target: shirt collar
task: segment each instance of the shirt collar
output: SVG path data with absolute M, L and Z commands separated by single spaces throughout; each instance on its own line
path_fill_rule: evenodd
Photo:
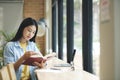
M 17 41 L 15 42 L 15 46 L 19 46 L 20 48 L 20 43 L 21 42 Z M 28 46 L 30 43 L 30 41 L 28 41 Z

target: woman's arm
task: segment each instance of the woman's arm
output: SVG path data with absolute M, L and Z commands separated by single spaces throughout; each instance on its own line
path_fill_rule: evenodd
M 16 71 L 22 63 L 31 56 L 36 54 L 32 51 L 29 51 L 25 52 L 25 53 L 18 61 L 14 63 L 14 67 Z
M 21 64 L 22 64 L 24 60 L 22 56 L 18 61 L 14 63 L 14 69 L 17 70 Z

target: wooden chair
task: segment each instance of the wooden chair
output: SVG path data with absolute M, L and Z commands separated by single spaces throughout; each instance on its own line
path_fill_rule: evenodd
M 11 63 L 9 64 L 8 64 L 1 69 L 0 72 L 0 80 L 17 80 L 16 77 L 16 76 L 13 64 Z
M 9 73 L 10 80 L 18 80 L 16 78 L 15 69 L 14 71 L 14 66 L 11 62 L 10 64 L 7 64 L 8 73 Z
M 2 69 L 0 71 L 0 80 L 10 80 L 9 75 L 7 68 L 7 66 L 6 66 L 2 67 Z

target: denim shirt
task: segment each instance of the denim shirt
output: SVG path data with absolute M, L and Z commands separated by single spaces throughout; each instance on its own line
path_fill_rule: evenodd
M 23 57 L 24 51 L 20 46 L 20 45 L 19 41 L 15 41 L 17 42 L 8 42 L 5 47 L 4 50 L 4 63 L 6 64 L 11 63 L 15 63 L 22 55 Z M 40 53 L 42 55 L 34 42 L 30 42 L 29 40 L 27 47 L 26 46 L 26 51 L 33 51 L 37 53 Z M 22 64 L 18 69 L 18 70 L 15 71 L 16 73 L 17 80 L 20 80 L 23 66 Z M 30 75 L 32 80 L 36 80 L 36 77 L 34 72 L 35 68 L 34 66 L 30 66 Z

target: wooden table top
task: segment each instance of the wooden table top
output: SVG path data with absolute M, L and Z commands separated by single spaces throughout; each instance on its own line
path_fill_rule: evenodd
M 55 67 L 55 65 L 62 64 L 67 64 L 67 63 L 59 59 L 55 58 L 52 59 L 47 62 L 47 67 L 44 69 L 38 69 L 35 71 L 37 76 L 38 80 L 98 80 L 100 79 L 96 76 L 85 71 L 75 67 L 75 70 L 72 70 L 71 67 L 62 67 L 64 66 L 60 67 Z

